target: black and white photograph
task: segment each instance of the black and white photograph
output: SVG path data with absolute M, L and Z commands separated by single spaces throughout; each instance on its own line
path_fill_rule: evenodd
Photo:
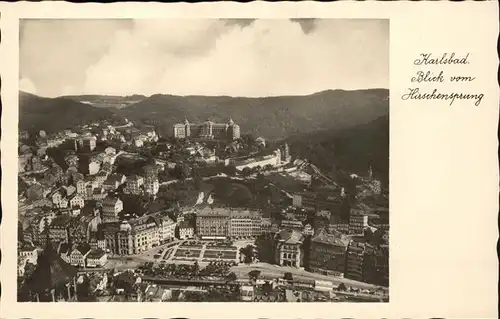
M 19 19 L 19 65 L 17 302 L 385 302 L 389 302 L 389 19 L 185 19 Z

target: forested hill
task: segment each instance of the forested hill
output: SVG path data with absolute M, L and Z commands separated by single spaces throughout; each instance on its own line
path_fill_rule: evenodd
M 121 121 L 122 117 L 109 109 L 103 108 L 98 108 L 66 98 L 45 98 L 23 92 L 19 92 L 19 126 L 20 130 L 35 131 L 44 130 L 47 132 L 55 132 L 81 125 L 87 124 L 94 121 L 105 120 Z
M 120 110 L 127 118 L 140 121 L 158 126 L 163 134 L 172 134 L 172 125 L 181 122 L 186 118 L 192 123 L 204 121 L 208 119 L 227 122 L 230 116 L 239 126 L 242 132 L 256 136 L 262 136 L 267 139 L 276 139 L 285 138 L 293 134 L 306 133 L 319 130 L 340 129 L 348 128 L 369 122 L 383 115 L 388 114 L 389 104 L 388 98 L 389 92 L 385 89 L 371 89 L 367 90 L 346 91 L 342 90 L 328 90 L 305 96 L 287 96 L 254 98 L 219 96 L 190 96 L 154 95 Z
M 389 115 L 387 114 L 368 123 L 345 129 L 320 131 L 307 134 L 296 135 L 288 138 L 292 154 L 301 158 L 307 159 L 316 165 L 326 173 L 332 172 L 334 166 L 338 169 L 365 175 L 371 164 L 375 177 L 387 184 L 389 177 Z

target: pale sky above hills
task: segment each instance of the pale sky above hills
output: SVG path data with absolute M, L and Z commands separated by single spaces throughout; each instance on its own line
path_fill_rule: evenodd
M 20 34 L 20 90 L 48 97 L 82 94 L 99 94 L 122 95 L 140 94 L 213 95 L 247 96 L 304 95 L 328 89 L 346 89 L 389 88 L 389 20 L 336 19 L 291 21 L 287 20 L 229 20 L 187 19 L 183 20 L 22 20 Z

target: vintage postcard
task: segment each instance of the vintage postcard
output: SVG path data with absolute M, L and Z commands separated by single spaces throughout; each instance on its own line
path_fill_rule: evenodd
M 265 318 L 409 317 L 496 318 L 498 271 L 496 249 L 499 188 L 498 149 L 499 92 L 497 74 L 498 5 L 492 2 L 466 3 L 286 3 L 138 4 L 1 3 L 2 153 L 2 318 L 114 317 Z

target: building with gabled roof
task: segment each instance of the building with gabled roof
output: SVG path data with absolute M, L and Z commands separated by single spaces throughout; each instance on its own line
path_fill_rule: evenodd
M 79 267 L 85 267 L 86 265 L 86 259 L 91 249 L 90 245 L 86 243 L 82 243 L 77 246 L 72 250 L 70 255 L 71 265 Z
M 33 260 L 36 260 L 38 256 L 38 252 L 37 248 L 30 245 L 26 245 L 24 246 L 18 250 L 19 256 L 24 257 L 26 257 Z
M 102 267 L 106 264 L 107 260 L 107 255 L 105 251 L 101 249 L 91 249 L 87 256 L 87 267 Z
M 109 196 L 111 197 L 106 197 L 102 202 L 102 214 L 103 220 L 108 221 L 113 221 L 118 220 L 118 215 L 123 209 L 123 203 L 119 198 Z
M 275 238 L 276 244 L 275 254 L 277 263 L 282 266 L 289 266 L 293 267 L 298 268 L 302 266 L 302 259 L 303 255 L 301 246 L 304 240 L 304 236 L 301 232 L 294 230 L 290 230 L 286 229 L 288 230 L 283 230 L 276 234 Z
M 103 188 L 108 191 L 113 191 L 115 190 L 126 181 L 126 177 L 124 175 L 120 174 L 112 174 L 107 177 L 107 178 L 103 183 Z

